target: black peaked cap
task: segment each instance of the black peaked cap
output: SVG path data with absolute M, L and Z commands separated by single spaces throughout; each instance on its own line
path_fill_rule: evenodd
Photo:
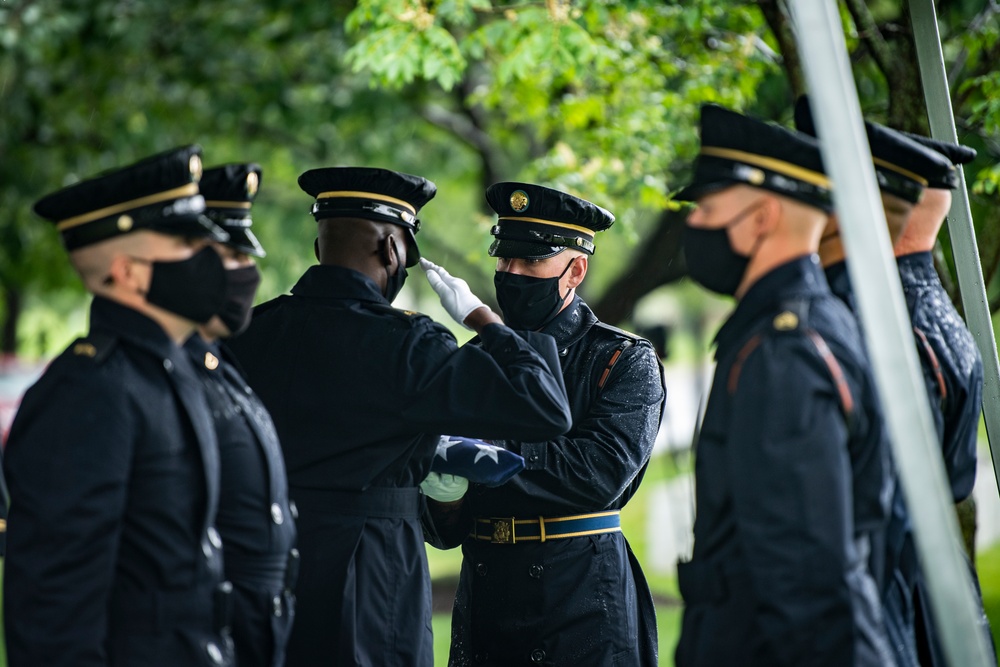
M 235 163 L 205 169 L 200 185 L 200 190 L 205 200 L 205 215 L 229 234 L 227 245 L 240 252 L 259 257 L 267 256 L 264 249 L 252 231 L 251 207 L 258 193 L 262 178 L 262 168 L 256 163 Z
M 588 201 L 561 191 L 539 185 L 516 182 L 500 182 L 489 187 L 486 192 L 486 200 L 498 216 L 497 224 L 490 230 L 495 239 L 488 250 L 491 257 L 540 259 L 553 256 L 569 247 L 592 255 L 595 251 L 594 238 L 596 233 L 608 229 L 615 222 L 615 216 L 605 209 Z
M 672 197 L 681 201 L 693 201 L 714 191 L 739 184 L 762 188 L 802 202 L 826 212 L 832 211 L 831 184 L 825 172 L 818 142 L 812 137 L 717 106 L 709 104 L 701 107 L 701 150 L 695 162 L 692 182 Z
M 380 168 L 360 167 L 327 167 L 310 170 L 300 175 L 298 182 L 301 189 L 317 199 L 311 211 L 317 221 L 332 218 L 359 218 L 395 224 L 404 227 L 407 231 L 408 249 L 406 267 L 417 264 L 420 256 L 415 237 L 421 225 L 417 215 L 421 208 L 435 196 L 437 190 L 434 183 L 422 177 Z
M 975 159 L 978 151 L 970 147 L 958 144 L 936 140 L 925 136 L 903 132 L 905 136 L 928 148 L 937 152 L 944 156 L 955 166 L 966 164 Z M 948 178 L 937 181 L 929 179 L 928 187 L 943 189 L 956 189 L 959 185 L 959 178 L 957 168 L 952 174 L 952 178 Z
M 71 250 L 143 229 L 167 234 L 210 238 L 221 242 L 229 236 L 203 215 L 204 200 L 199 191 L 198 183 L 202 175 L 201 148 L 191 145 L 166 151 L 121 168 L 109 171 L 49 194 L 35 203 L 34 210 L 39 216 L 56 224 L 66 248 Z
M 945 182 L 956 178 L 953 164 L 942 155 L 908 138 L 898 131 L 870 121 L 864 121 L 879 187 L 882 191 L 913 203 L 918 202 L 924 189 L 931 182 Z M 795 108 L 795 124 L 800 131 L 815 136 L 816 130 L 807 96 L 802 96 L 797 100 Z

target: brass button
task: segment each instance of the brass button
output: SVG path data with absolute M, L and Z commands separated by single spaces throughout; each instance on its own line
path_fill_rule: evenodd
M 282 510 L 278 503 L 273 503 L 270 508 L 271 517 L 275 524 L 281 525 L 284 519 Z
M 207 653 L 213 664 L 222 665 L 224 657 L 222 651 L 217 644 L 213 642 L 209 642 L 206 647 Z
M 211 545 L 217 549 L 222 549 L 222 541 L 220 536 L 217 530 L 214 526 L 210 526 L 207 530 L 208 538 Z
M 209 351 L 205 353 L 204 362 L 205 367 L 210 370 L 214 370 L 218 368 L 219 364 L 219 359 L 211 352 Z

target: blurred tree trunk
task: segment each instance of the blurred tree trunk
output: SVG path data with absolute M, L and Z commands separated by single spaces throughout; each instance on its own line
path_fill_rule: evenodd
M 630 316 L 638 300 L 656 288 L 674 281 L 686 275 L 687 271 L 681 246 L 681 234 L 686 213 L 664 210 L 659 216 L 656 226 L 650 237 L 642 242 L 626 270 L 607 288 L 603 295 L 592 307 L 599 320 L 618 324 Z

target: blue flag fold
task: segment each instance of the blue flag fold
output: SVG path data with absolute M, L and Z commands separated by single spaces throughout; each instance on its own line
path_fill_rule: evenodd
M 471 482 L 491 486 L 497 486 L 506 482 L 525 468 L 524 460 L 520 455 L 478 439 L 453 436 L 441 436 L 432 463 L 431 470 L 438 473 L 455 475 L 466 478 Z

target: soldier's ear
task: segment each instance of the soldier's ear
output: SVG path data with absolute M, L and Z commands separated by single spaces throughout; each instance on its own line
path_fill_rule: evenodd
M 573 262 L 568 274 L 568 287 L 574 289 L 580 285 L 587 274 L 589 261 L 587 255 L 579 255 Z
M 396 240 L 394 234 L 389 234 L 383 239 L 381 251 L 383 264 L 390 272 L 402 262 Z
M 781 217 L 782 211 L 782 205 L 778 198 L 771 196 L 765 196 L 757 210 L 752 215 L 755 227 L 763 234 L 770 234 L 775 230 Z

